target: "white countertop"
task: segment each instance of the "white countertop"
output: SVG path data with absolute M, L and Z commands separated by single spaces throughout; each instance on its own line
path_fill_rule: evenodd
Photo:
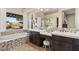
M 0 30 L 0 32 L 5 32 L 7 30 Z
M 79 39 L 79 33 L 75 33 L 67 32 L 57 32 L 59 31 L 55 32 L 47 32 L 43 30 L 44 31 L 40 30 L 34 30 L 34 29 L 31 31 L 36 31 L 41 32 L 39 33 L 45 35 L 50 36 L 55 35 L 62 36 L 66 37 Z
M 41 32 L 40 33 L 40 34 L 50 36 L 52 36 L 52 33 L 49 33 L 44 30 L 34 29 L 29 29 L 29 31 Z
M 44 32 L 41 31 L 40 34 L 48 36 L 52 36 L 52 33 Z
M 29 29 L 29 31 L 33 31 L 40 32 L 40 30 L 38 29 Z
M 53 35 L 55 35 L 67 37 L 79 39 L 79 34 L 75 33 L 65 32 L 52 32 Z
M 20 38 L 29 36 L 28 33 L 18 33 L 14 34 L 3 36 L 0 37 L 0 42 L 8 41 L 13 40 Z

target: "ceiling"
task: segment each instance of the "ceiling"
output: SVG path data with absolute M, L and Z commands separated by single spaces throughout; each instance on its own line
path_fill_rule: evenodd
M 65 11 L 65 13 L 69 14 L 67 13 L 72 12 L 70 13 L 74 12 L 70 10 L 68 12 L 67 10 L 70 8 L 7 8 L 7 11 L 16 12 L 16 13 L 19 12 L 19 13 L 22 12 L 20 13 L 27 12 L 31 12 L 32 11 L 37 12 L 41 12 L 45 14 L 55 13 L 56 12 L 60 9 Z
M 63 11 L 67 14 L 74 13 L 74 8 L 25 8 L 24 10 L 27 12 L 33 11 L 36 12 L 41 12 L 45 14 L 48 14 L 58 12 L 58 10 L 62 10 Z
M 75 14 L 75 8 L 73 8 L 71 9 L 66 10 L 63 12 L 67 15 L 71 14 Z
M 48 14 L 57 12 L 59 10 L 56 8 L 40 8 L 39 11 L 45 14 Z
M 58 9 L 56 8 L 22 8 L 23 11 L 26 12 L 24 11 L 28 12 L 32 11 L 37 12 L 41 12 L 45 14 L 53 13 L 58 11 Z

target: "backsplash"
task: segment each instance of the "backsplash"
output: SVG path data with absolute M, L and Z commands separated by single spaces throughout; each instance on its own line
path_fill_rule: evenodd
M 18 29 L 10 29 L 12 30 L 7 30 L 3 32 L 0 32 L 0 36 L 3 36 L 12 34 L 19 33 L 23 33 L 28 32 L 28 30 Z
M 51 32 L 56 32 L 54 31 L 63 32 L 75 32 L 79 31 L 79 30 L 77 30 L 74 28 L 48 28 L 50 29 L 46 29 L 46 31 Z

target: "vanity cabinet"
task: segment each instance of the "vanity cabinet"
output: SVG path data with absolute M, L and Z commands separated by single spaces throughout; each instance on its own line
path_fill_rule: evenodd
M 73 39 L 71 38 L 61 36 L 53 35 L 52 36 L 52 44 L 53 44 L 51 48 L 52 48 L 53 51 L 72 51 L 73 41 Z
M 46 39 L 50 41 L 50 50 L 53 51 L 79 51 L 79 39 L 68 37 L 63 36 L 59 35 L 56 35 L 52 34 L 52 36 L 45 35 L 38 33 L 40 32 L 30 31 L 30 42 L 38 46 L 42 47 L 43 45 L 43 41 Z
M 39 32 L 31 31 L 30 32 L 30 42 L 38 46 L 43 46 L 43 41 L 40 37 L 40 33 Z
M 79 39 L 74 39 L 73 47 L 73 51 L 79 51 Z

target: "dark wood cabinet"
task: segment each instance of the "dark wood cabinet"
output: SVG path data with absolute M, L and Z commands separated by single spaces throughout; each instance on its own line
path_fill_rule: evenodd
M 39 46 L 43 46 L 43 41 L 40 37 L 40 33 L 39 32 L 31 31 L 30 32 L 30 42 Z
M 38 32 L 32 31 L 30 31 L 30 42 L 41 47 L 43 46 L 43 41 L 46 39 L 50 41 L 50 44 L 52 43 L 51 38 L 51 36 L 43 35 Z M 50 46 L 51 46 L 52 45 L 50 45 Z
M 52 35 L 52 37 L 50 36 L 43 35 L 38 32 L 32 31 L 30 31 L 30 42 L 31 42 L 38 46 L 42 47 L 43 45 L 43 41 L 46 39 L 48 39 L 50 42 L 51 51 L 79 51 L 79 39 L 71 38 L 63 36 L 56 35 Z
M 79 51 L 79 39 L 74 39 L 73 47 L 73 51 Z
M 72 49 L 73 39 L 66 37 L 59 36 L 55 35 L 52 35 L 52 44 L 53 42 L 52 48 L 53 46 L 52 50 L 57 51 L 72 51 Z

